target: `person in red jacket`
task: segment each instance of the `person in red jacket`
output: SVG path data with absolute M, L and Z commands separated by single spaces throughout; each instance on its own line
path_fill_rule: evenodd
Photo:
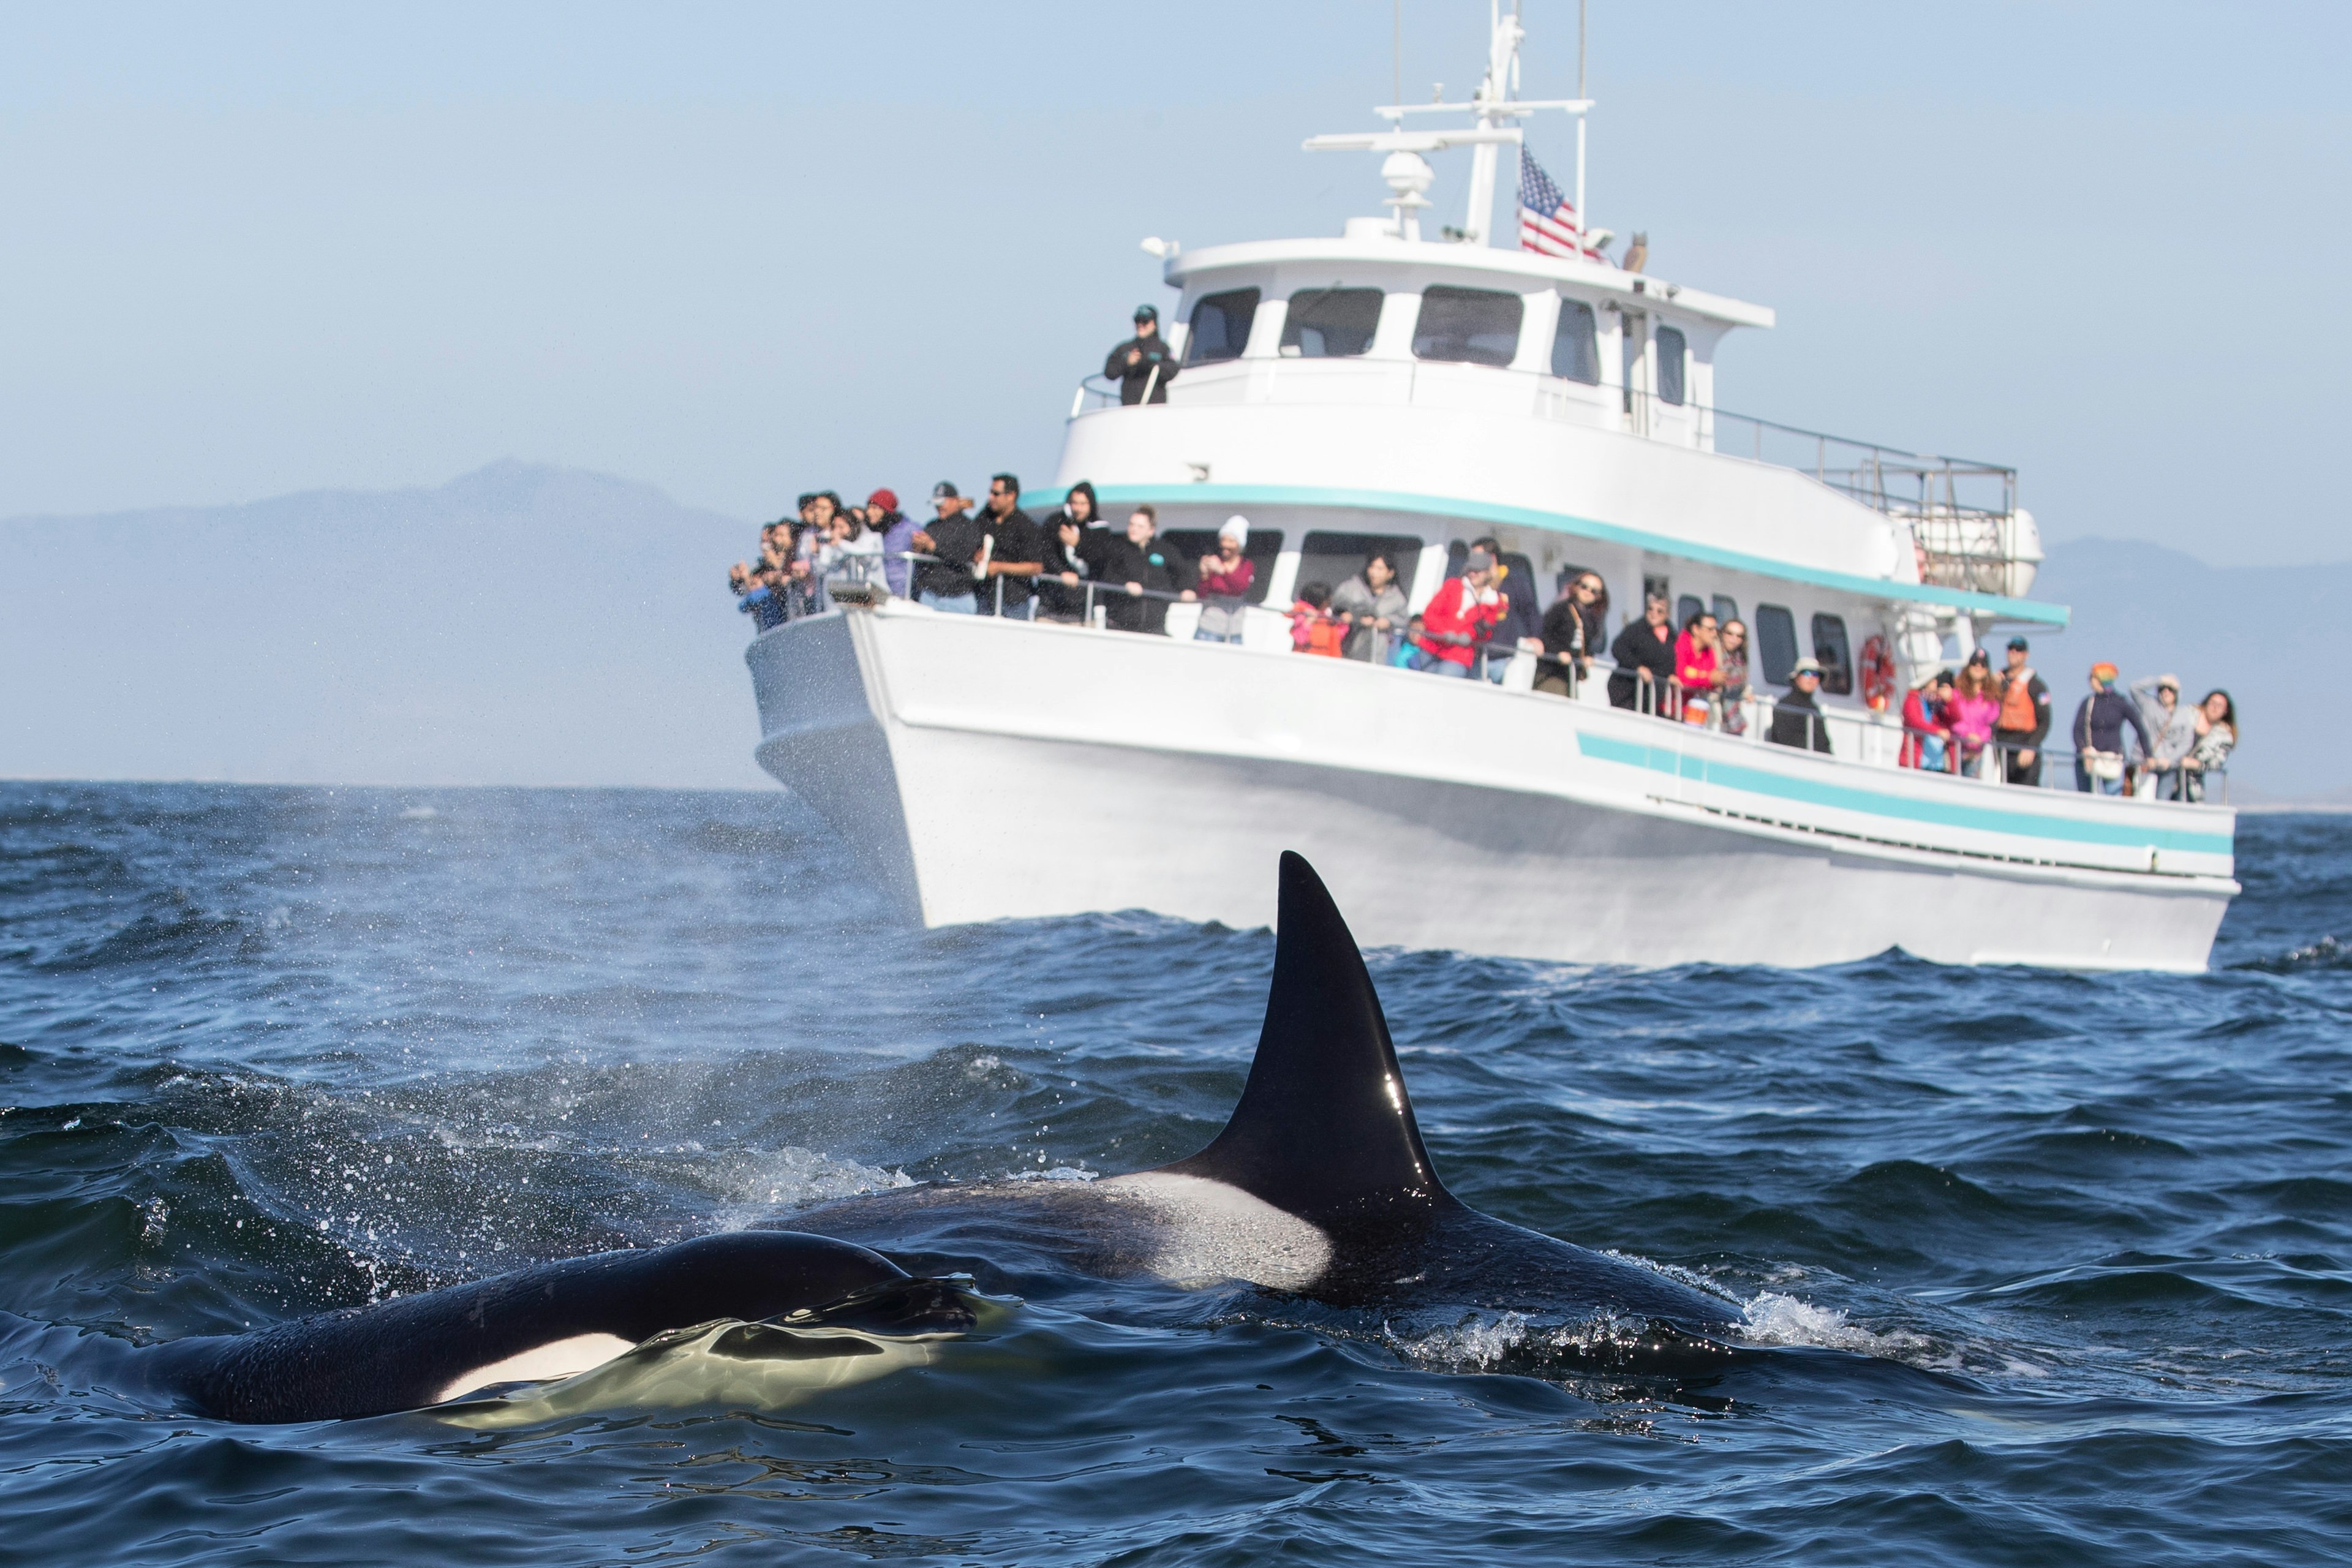
M 1445 581 L 1422 613 L 1423 631 L 1414 637 L 1413 668 L 1426 672 L 1464 679 L 1473 676 L 1479 654 L 1508 606 L 1497 584 L 1495 558 L 1484 549 L 1470 550 L 1462 576 Z

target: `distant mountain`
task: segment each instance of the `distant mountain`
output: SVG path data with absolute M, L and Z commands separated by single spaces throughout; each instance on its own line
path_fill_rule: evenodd
M 2316 698 L 2330 689 L 2339 622 L 2352 595 L 2352 563 L 2298 567 L 2215 567 L 2175 551 L 2142 542 L 2090 539 L 2052 546 L 2032 596 L 2072 605 L 2074 621 L 2062 637 L 2033 635 L 2035 661 L 2059 699 L 2063 724 L 2086 689 L 2089 667 L 2103 659 L 2117 663 L 2126 679 L 2164 673 L 2177 674 L 2190 702 L 2215 687 L 2229 689 L 2240 709 L 2245 743 L 2232 765 L 2232 798 L 2247 802 L 2345 800 L 2352 785 L 2352 728 L 2321 709 Z
M 308 492 L 246 505 L 0 521 L 0 776 L 371 783 L 758 786 L 756 714 L 740 654 L 750 629 L 724 591 L 724 569 L 756 542 L 753 524 L 681 506 L 655 488 L 602 475 L 504 461 L 432 489 Z

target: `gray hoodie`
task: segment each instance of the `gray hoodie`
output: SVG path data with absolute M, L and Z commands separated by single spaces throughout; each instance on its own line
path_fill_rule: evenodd
M 2178 766 L 2196 747 L 2195 710 L 2177 700 L 2168 715 L 2156 695 L 2157 678 L 2147 678 L 2130 682 L 2130 688 L 2153 742 L 2149 761 L 2154 767 L 2163 771 Z

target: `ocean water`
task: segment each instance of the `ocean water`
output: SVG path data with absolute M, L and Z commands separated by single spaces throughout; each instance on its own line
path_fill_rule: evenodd
M 745 1225 L 792 1205 L 936 1176 L 1077 1179 L 1162 1163 L 1206 1142 L 1240 1090 L 1272 957 L 1271 935 L 1127 914 L 922 933 L 890 925 L 814 820 L 785 795 L 6 784 L 0 802 L 0 1561 L 33 1563 L 2321 1563 L 2352 1547 L 2352 823 L 2251 817 L 2241 827 L 2243 883 L 2209 974 L 2181 978 L 1945 970 L 1894 954 L 1828 971 L 1593 971 L 1419 952 L 1370 957 L 1439 1173 L 1465 1200 L 1523 1225 L 1701 1273 L 1748 1302 L 1758 1354 L 1707 1380 L 1594 1379 L 1550 1354 L 1546 1330 L 1505 1318 L 1340 1328 L 1241 1292 L 1177 1311 L 1165 1289 L 979 1279 L 995 1303 L 979 1333 L 856 1385 L 581 1409 L 486 1431 L 426 1413 L 303 1426 L 236 1427 L 173 1414 L 109 1385 L 136 1343 L 263 1322 L 549 1259 Z

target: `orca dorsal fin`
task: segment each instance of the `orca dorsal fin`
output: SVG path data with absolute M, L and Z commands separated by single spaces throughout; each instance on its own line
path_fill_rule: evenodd
M 1277 1208 L 1312 1219 L 1404 1204 L 1450 1206 L 1455 1202 L 1437 1180 L 1417 1128 L 1380 1003 L 1356 943 L 1321 879 L 1301 856 L 1286 851 L 1281 856 L 1276 953 L 1263 1031 L 1242 1098 L 1224 1130 L 1202 1152 L 1164 1169 L 1238 1186 Z

